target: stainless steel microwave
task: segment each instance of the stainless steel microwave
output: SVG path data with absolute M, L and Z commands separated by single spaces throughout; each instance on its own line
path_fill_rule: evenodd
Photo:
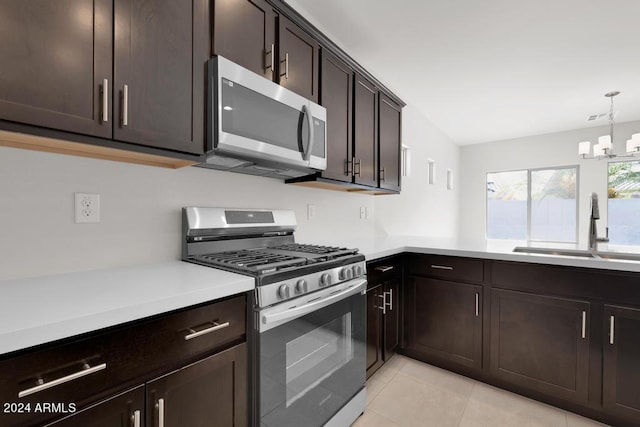
M 326 109 L 319 105 L 279 85 L 220 56 L 215 56 L 208 61 L 207 148 L 204 162 L 199 166 L 284 179 L 308 175 L 326 169 Z

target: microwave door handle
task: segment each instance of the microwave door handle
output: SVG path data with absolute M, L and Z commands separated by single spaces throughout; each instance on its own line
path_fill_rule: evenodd
M 302 109 L 303 116 L 307 117 L 308 129 L 308 142 L 307 147 L 303 154 L 303 160 L 308 161 L 311 155 L 314 143 L 313 119 L 311 112 L 307 106 L 303 104 Z

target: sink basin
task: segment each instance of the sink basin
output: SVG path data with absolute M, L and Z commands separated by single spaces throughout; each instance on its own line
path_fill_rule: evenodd
M 542 254 L 547 255 L 566 256 L 581 257 L 586 258 L 618 260 L 636 261 L 640 262 L 640 254 L 636 253 L 612 252 L 600 252 L 602 251 L 592 252 L 587 250 L 569 249 L 543 248 L 531 247 L 515 247 L 512 252 L 523 253 Z
M 547 248 L 525 247 L 515 247 L 512 252 L 525 253 L 529 253 L 550 255 L 567 256 L 581 257 L 588 258 L 595 258 L 596 256 L 591 252 L 586 250 L 568 249 Z
M 599 258 L 617 260 L 640 261 L 640 254 L 633 253 L 611 252 L 596 252 L 595 256 Z

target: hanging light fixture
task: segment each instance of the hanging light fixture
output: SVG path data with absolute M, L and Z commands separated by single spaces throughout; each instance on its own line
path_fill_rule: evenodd
M 598 137 L 598 143 L 593 146 L 593 155 L 589 157 L 591 153 L 591 143 L 587 141 L 580 142 L 578 146 L 578 155 L 584 159 L 599 159 L 619 157 L 631 157 L 640 152 L 640 133 L 633 134 L 631 139 L 626 141 L 626 155 L 617 155 L 613 153 L 614 130 L 615 116 L 613 106 L 614 97 L 621 93 L 618 91 L 613 91 L 605 94 L 611 101 L 608 115 L 609 127 L 609 134 Z

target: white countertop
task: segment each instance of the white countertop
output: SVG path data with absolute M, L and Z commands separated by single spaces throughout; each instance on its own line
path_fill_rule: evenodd
M 526 246 L 523 242 L 503 241 L 489 241 L 475 242 L 412 236 L 397 236 L 391 237 L 377 238 L 359 247 L 360 251 L 365 254 L 366 260 L 370 261 L 405 252 L 421 253 L 500 260 L 578 267 L 635 272 L 640 272 L 640 262 L 634 261 L 579 257 L 524 253 L 514 253 L 513 248 L 517 246 Z M 558 245 L 558 248 L 571 249 L 585 249 L 570 245 Z M 617 248 L 607 247 L 603 245 L 601 249 L 611 252 L 622 251 Z M 358 246 L 357 243 L 352 242 L 351 246 Z M 547 247 L 551 245 L 540 245 Z
M 5 353 L 131 321 L 252 290 L 255 286 L 254 278 L 179 261 L 139 266 L 52 275 L 40 277 L 0 281 L 0 355 Z

